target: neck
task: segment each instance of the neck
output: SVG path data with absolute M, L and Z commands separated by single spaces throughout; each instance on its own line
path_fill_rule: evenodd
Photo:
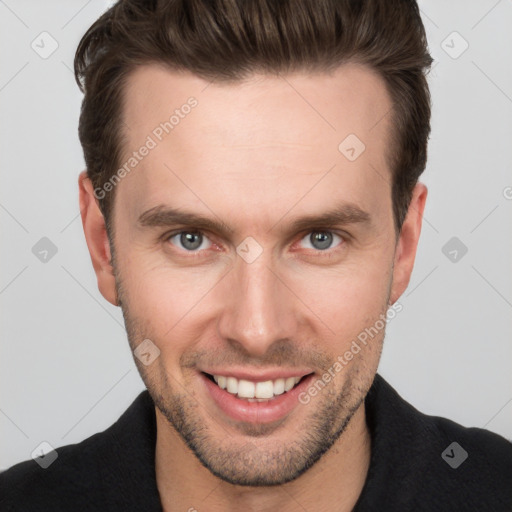
M 313 510 L 320 512 L 350 512 L 356 503 L 364 484 L 370 463 L 370 435 L 365 418 L 364 401 L 352 418 L 345 431 L 329 451 L 311 468 L 295 480 L 282 485 L 269 487 L 250 487 L 233 485 L 218 478 L 202 465 L 156 407 L 157 429 L 157 438 L 155 455 L 157 484 L 164 512 L 207 510 L 211 512 L 264 512 L 271 511 L 290 512 L 298 509 Z

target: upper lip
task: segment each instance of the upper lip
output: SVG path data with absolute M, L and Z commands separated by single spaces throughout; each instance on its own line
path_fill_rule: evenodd
M 281 368 L 272 370 L 242 369 L 229 368 L 227 369 L 205 369 L 200 371 L 213 375 L 217 375 L 229 377 L 233 377 L 239 380 L 241 379 L 256 382 L 260 382 L 279 379 L 281 378 L 298 377 L 302 377 L 313 373 L 313 369 L 285 369 Z

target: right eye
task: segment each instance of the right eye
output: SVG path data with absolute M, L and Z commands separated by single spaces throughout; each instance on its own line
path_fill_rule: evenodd
M 211 243 L 207 237 L 200 232 L 194 231 L 181 231 L 169 234 L 166 238 L 170 243 L 187 252 L 199 252 L 199 250 L 203 250 L 211 247 Z M 203 244 L 207 243 L 207 245 Z

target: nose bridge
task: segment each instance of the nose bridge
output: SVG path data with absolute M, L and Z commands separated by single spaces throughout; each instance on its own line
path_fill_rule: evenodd
M 240 256 L 236 257 L 235 268 L 230 273 L 229 280 L 226 284 L 225 297 L 218 326 L 220 335 L 223 339 L 240 344 L 253 355 L 263 355 L 273 343 L 284 338 L 291 338 L 295 335 L 293 321 L 293 296 L 276 275 L 278 273 L 271 261 L 271 255 L 264 251 L 253 261 L 247 260 Z

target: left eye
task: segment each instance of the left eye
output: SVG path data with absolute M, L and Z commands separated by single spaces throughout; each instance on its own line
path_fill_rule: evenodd
M 301 241 L 305 241 L 305 243 L 310 245 L 305 247 L 323 251 L 330 249 L 335 239 L 339 239 L 339 241 L 343 242 L 343 238 L 336 234 L 329 231 L 313 231 L 304 237 Z
M 168 239 L 174 245 L 181 244 L 181 248 L 182 248 L 189 252 L 194 252 L 200 250 L 207 249 L 211 246 L 211 242 L 202 233 L 198 232 L 193 232 L 183 231 L 170 236 Z M 205 242 L 208 245 L 204 246 Z

